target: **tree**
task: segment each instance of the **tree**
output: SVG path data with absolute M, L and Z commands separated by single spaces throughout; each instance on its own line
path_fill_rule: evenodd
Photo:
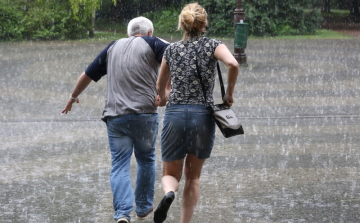
M 100 9 L 101 0 L 69 0 L 71 5 L 71 8 L 75 17 L 75 18 L 79 18 L 79 16 L 82 16 L 91 18 L 91 30 L 89 30 L 89 37 L 93 37 L 94 35 L 94 31 L 96 11 L 98 9 Z M 112 4 L 116 4 L 116 0 L 110 0 L 114 3 Z M 80 9 L 84 9 L 81 11 L 85 14 L 80 14 Z
M 330 0 L 323 0 L 323 5 L 324 3 L 322 10 L 323 12 L 327 12 L 330 13 Z
M 245 20 L 249 25 L 249 29 L 250 33 L 256 36 L 266 36 L 289 35 L 296 35 L 313 34 L 319 26 L 322 19 L 320 12 L 321 11 L 316 9 L 309 11 L 305 10 L 305 6 L 310 4 L 310 1 L 287 0 L 288 1 L 266 0 L 244 0 Z
M 358 18 L 360 17 L 359 8 L 359 0 L 352 0 L 351 2 L 350 15 L 351 15 Z

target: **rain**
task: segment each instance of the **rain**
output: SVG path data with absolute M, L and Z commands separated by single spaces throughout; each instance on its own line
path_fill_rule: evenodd
M 200 198 L 193 217 L 192 222 L 348 222 L 360 222 L 360 41 L 359 37 L 341 39 L 306 39 L 248 38 L 246 51 L 247 65 L 241 67 L 235 89 L 233 109 L 242 123 L 245 134 L 225 139 L 217 128 L 215 142 L 211 156 L 205 163 L 200 180 Z M 25 222 L 113 222 L 112 196 L 109 179 L 111 160 L 105 123 L 100 120 L 105 102 L 106 78 L 93 83 L 79 96 L 80 104 L 74 104 L 71 112 L 66 115 L 61 114 L 78 77 L 95 57 L 110 42 L 102 41 L 28 41 L 24 42 L 0 42 L 0 141 L 0 223 Z M 159 111 L 159 132 L 156 145 L 156 163 L 155 204 L 159 203 L 163 195 L 161 184 L 162 165 L 160 146 L 160 139 L 165 107 L 160 107 Z M 184 179 L 168 214 L 167 222 L 179 222 L 182 194 Z M 220 85 L 216 79 L 214 95 L 215 102 L 221 103 Z M 133 155 L 131 163 L 132 183 L 135 184 L 136 172 L 136 162 Z M 230 50 L 234 50 L 234 39 L 221 39 Z M 174 36 L 158 36 L 170 42 L 181 40 Z M 226 87 L 226 68 L 222 63 L 221 68 Z M 132 222 L 139 222 L 132 211 Z M 153 222 L 149 219 L 141 222 Z

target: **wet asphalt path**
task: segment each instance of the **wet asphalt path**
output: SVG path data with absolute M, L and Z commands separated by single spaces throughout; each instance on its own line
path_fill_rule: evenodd
M 356 39 L 341 40 L 249 40 L 246 51 L 249 66 L 240 70 L 237 86 L 234 109 L 242 121 L 246 135 L 225 139 L 217 132 L 215 146 L 211 158 L 206 161 L 201 179 L 200 200 L 191 222 L 342 222 L 351 223 L 360 221 L 360 40 Z M 0 223 L 28 222 L 33 223 L 56 222 L 60 223 L 81 222 L 113 222 L 112 198 L 109 181 L 110 157 L 105 124 L 99 120 L 103 108 L 106 85 L 105 79 L 91 85 L 81 96 L 81 103 L 76 105 L 68 116 L 60 114 L 79 75 L 107 43 L 43 42 L 26 43 L 0 43 L 0 50 L 0 172 Z M 160 133 L 157 142 L 157 174 L 155 202 L 157 206 L 162 196 L 161 184 Z M 170 210 L 167 222 L 179 222 L 183 180 L 180 189 Z M 215 99 L 220 101 L 220 90 L 216 86 Z M 162 107 L 159 111 L 161 124 L 164 112 Z M 225 41 L 229 48 L 233 49 L 232 41 Z M 132 172 L 136 170 L 135 160 L 132 161 Z M 223 74 L 227 70 L 222 66 Z M 140 221 L 133 217 L 134 222 Z

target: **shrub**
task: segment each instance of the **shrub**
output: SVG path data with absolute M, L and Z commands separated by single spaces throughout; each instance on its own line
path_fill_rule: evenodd
M 6 2 L 1 1 L 0 4 L 0 40 L 17 40 L 22 38 L 22 33 L 24 30 L 23 21 L 22 19 L 23 15 L 22 10 L 17 7 L 12 7 L 11 5 L 4 3 Z
M 168 8 L 168 9 L 161 11 L 161 13 L 157 12 L 149 13 L 144 13 L 144 15 L 143 16 L 148 18 L 153 22 L 154 28 L 154 32 L 156 35 L 161 34 L 176 34 L 180 35 L 180 32 L 177 32 L 178 21 L 178 17 L 180 13 L 181 9 L 182 8 Z
M 66 0 L 51 0 L 21 1 L 16 1 L 6 2 L 1 1 L 0 6 L 0 12 L 3 16 L 0 17 L 0 39 L 5 40 L 15 40 L 24 39 L 31 40 L 76 39 L 83 38 L 88 36 L 88 32 L 91 28 L 91 18 L 88 16 L 83 16 L 85 10 L 83 6 L 79 8 L 78 16 L 74 16 L 71 10 L 70 2 Z
M 257 36 L 266 36 L 289 35 L 296 35 L 313 34 L 319 26 L 322 19 L 319 10 L 312 10 L 309 12 L 305 12 L 301 1 L 291 0 L 286 1 L 266 0 L 244 0 L 244 9 L 246 13 L 246 20 L 249 24 L 251 34 Z
M 81 9 L 78 17 L 75 17 L 71 11 L 71 7 L 69 1 L 59 1 L 53 0 L 44 2 L 40 8 L 39 5 L 34 5 L 30 7 L 25 18 L 26 18 L 26 30 L 23 36 L 27 39 L 47 40 L 56 39 L 74 39 L 83 38 L 87 36 L 91 26 L 90 18 L 85 18 L 81 16 Z
M 304 1 L 290 0 L 286 1 L 268 0 L 242 0 L 243 6 L 245 13 L 245 22 L 249 24 L 249 35 L 260 36 L 296 35 L 314 34 L 317 28 L 319 28 L 322 18 L 319 10 L 304 10 L 304 7 L 310 4 L 310 1 Z M 207 31 L 209 36 L 230 37 L 234 37 L 234 11 L 236 7 L 236 1 L 232 0 L 199 0 L 198 2 L 207 10 L 208 14 L 209 25 Z M 178 16 L 182 7 L 172 8 L 164 10 L 160 13 L 145 13 L 154 22 L 154 27 L 161 33 L 172 33 L 177 29 Z

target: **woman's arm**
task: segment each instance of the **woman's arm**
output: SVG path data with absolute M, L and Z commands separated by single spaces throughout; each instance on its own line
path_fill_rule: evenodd
M 228 70 L 228 84 L 225 95 L 223 99 L 223 102 L 230 106 L 232 105 L 234 101 L 233 97 L 234 89 L 236 82 L 239 70 L 238 63 L 226 46 L 223 44 L 221 44 L 215 48 L 214 56 L 225 64 Z
M 171 83 L 170 67 L 169 66 L 166 62 L 164 58 L 163 57 L 162 61 L 159 74 L 156 85 L 156 87 L 158 95 L 155 102 L 155 106 L 163 106 L 165 105 L 170 93 Z

